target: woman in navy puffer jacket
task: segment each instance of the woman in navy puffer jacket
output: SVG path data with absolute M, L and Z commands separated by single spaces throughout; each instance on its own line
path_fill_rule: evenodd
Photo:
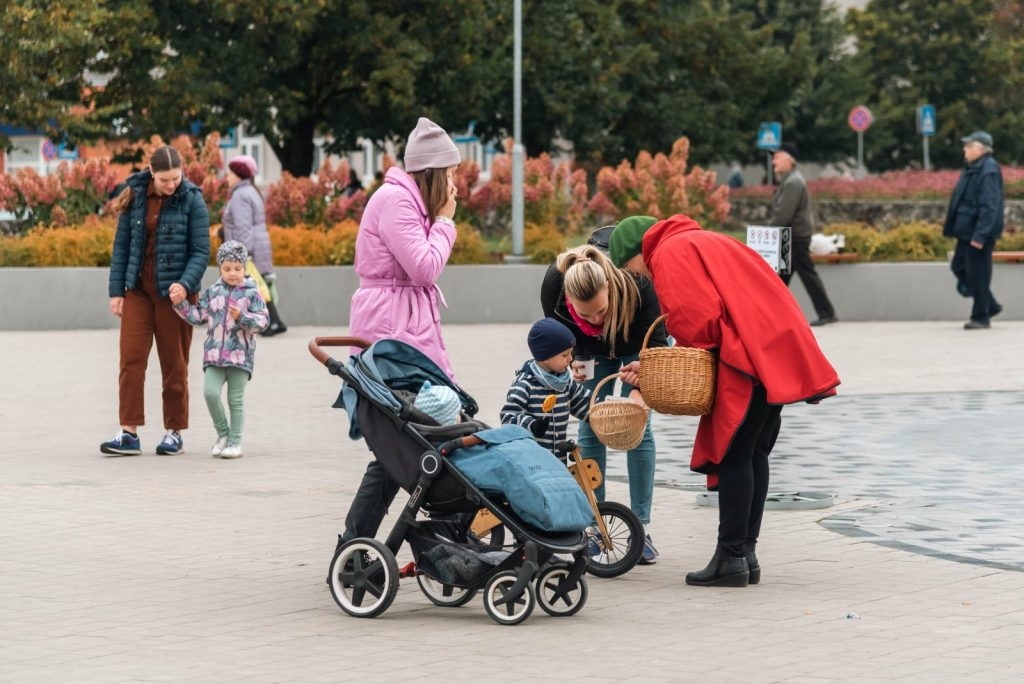
M 109 280 L 110 311 L 120 318 L 119 416 L 120 428 L 112 439 L 101 444 L 100 452 L 113 455 L 135 455 L 142 453 L 137 428 L 145 423 L 144 390 L 146 366 L 155 339 L 162 375 L 163 422 L 166 434 L 156 448 L 157 454 L 178 454 L 184 450 L 180 432 L 188 427 L 188 360 L 193 328 L 175 313 L 168 295 L 181 292 L 194 304 L 210 257 L 209 216 L 200 188 L 184 178 L 180 154 L 173 148 L 165 145 L 151 155 L 148 168 L 127 178 L 128 187 L 116 200 L 119 216 L 113 247 Z

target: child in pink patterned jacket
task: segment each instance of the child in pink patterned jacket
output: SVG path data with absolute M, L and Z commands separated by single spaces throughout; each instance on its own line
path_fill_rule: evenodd
M 245 265 L 248 255 L 244 246 L 236 241 L 227 241 L 218 249 L 217 256 L 221 277 L 203 292 L 197 305 L 192 305 L 182 296 L 171 293 L 171 299 L 177 314 L 193 325 L 207 324 L 208 330 L 203 352 L 204 382 L 204 396 L 218 435 L 210 453 L 215 457 L 236 458 L 243 456 L 241 441 L 244 418 L 244 391 L 252 374 L 257 333 L 266 328 L 269 322 L 268 310 L 254 280 L 245 274 Z M 225 414 L 220 395 L 227 384 L 227 398 L 230 415 L 230 424 Z

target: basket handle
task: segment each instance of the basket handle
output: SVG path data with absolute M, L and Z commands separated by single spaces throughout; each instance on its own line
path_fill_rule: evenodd
M 598 390 L 606 383 L 610 380 L 613 380 L 621 377 L 622 373 L 621 372 L 608 375 L 597 384 L 592 391 L 589 410 L 592 411 L 595 405 L 595 403 L 598 397 Z
M 651 335 L 655 329 L 658 325 L 660 323 L 668 317 L 668 314 L 662 314 L 654 321 L 648 330 L 643 341 L 642 349 L 646 350 Z

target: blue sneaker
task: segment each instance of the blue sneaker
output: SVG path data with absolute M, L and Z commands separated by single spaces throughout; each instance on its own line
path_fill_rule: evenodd
M 656 563 L 656 559 L 659 554 L 657 550 L 653 545 L 650 535 L 645 536 L 644 545 L 641 558 L 637 563 L 641 565 L 652 565 Z
M 587 555 L 591 557 L 597 557 L 603 553 L 600 542 L 600 535 L 596 530 L 592 531 L 588 529 L 588 541 L 586 551 Z
M 103 454 L 124 455 L 139 455 L 141 451 L 139 438 L 123 430 L 119 430 L 111 440 L 101 443 L 100 450 Z
M 170 429 L 156 448 L 156 453 L 160 455 L 175 455 L 183 453 L 183 441 L 181 436 L 178 431 Z

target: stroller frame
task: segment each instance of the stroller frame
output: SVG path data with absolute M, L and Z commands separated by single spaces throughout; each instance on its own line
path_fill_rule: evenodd
M 537 603 L 549 615 L 566 616 L 579 612 L 586 600 L 587 538 L 584 532 L 558 533 L 543 532 L 525 523 L 505 504 L 488 496 L 446 460 L 454 450 L 482 442 L 471 434 L 488 426 L 473 420 L 444 427 L 413 424 L 403 410 L 396 411 L 373 396 L 342 363 L 330 357 L 321 347 L 338 346 L 366 349 L 372 345 L 355 337 L 317 337 L 309 342 L 310 353 L 358 394 L 358 401 L 389 418 L 396 428 L 422 449 L 416 482 L 396 482 L 410 494 L 385 542 L 366 537 L 353 539 L 337 547 L 328 579 L 333 598 L 342 610 L 355 617 L 375 617 L 386 611 L 397 594 L 399 578 L 415 576 L 424 594 L 438 606 L 455 607 L 468 603 L 482 587 L 486 612 L 499 624 L 516 625 L 528 618 Z M 452 550 L 483 556 L 507 554 L 502 560 L 469 576 L 441 578 L 425 561 L 423 542 L 449 545 Z M 485 545 L 471 535 L 470 524 L 473 515 L 482 508 L 490 512 L 516 539 L 512 548 Z M 450 492 L 453 481 L 460 491 L 461 501 L 444 501 L 433 507 L 430 496 L 442 482 Z M 407 540 L 417 561 L 400 571 L 395 556 Z M 572 563 L 563 562 L 554 554 L 572 554 Z M 470 402 L 466 413 L 476 412 L 475 402 L 459 390 Z M 375 459 L 388 471 L 371 444 Z M 431 518 L 420 519 L 421 510 Z M 358 355 L 354 364 L 363 363 Z

